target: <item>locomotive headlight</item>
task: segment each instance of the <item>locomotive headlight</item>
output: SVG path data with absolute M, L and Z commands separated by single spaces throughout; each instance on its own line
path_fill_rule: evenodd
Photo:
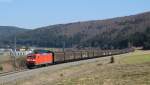
M 27 61 L 37 61 L 35 60 L 36 56 L 28 56 L 27 59 Z

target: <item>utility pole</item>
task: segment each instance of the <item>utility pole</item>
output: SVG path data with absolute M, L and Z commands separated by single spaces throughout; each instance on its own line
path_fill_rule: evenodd
M 66 45 L 66 35 L 64 34 L 66 34 L 64 30 L 63 34 L 63 38 L 64 36 L 62 44 L 63 52 L 65 51 Z
M 14 50 L 16 53 L 16 36 L 15 34 L 14 41 Z
M 14 37 L 14 42 L 13 55 L 13 62 L 14 68 L 16 71 L 16 34 Z
M 63 45 L 63 53 L 65 51 L 66 43 L 64 40 Z

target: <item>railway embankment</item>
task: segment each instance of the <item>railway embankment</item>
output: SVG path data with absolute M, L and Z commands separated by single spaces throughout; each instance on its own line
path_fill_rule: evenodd
M 66 63 L 56 64 L 58 65 L 52 65 L 47 67 L 39 68 L 28 70 L 22 71 L 7 75 L 3 76 L 0 77 L 0 84 L 4 85 L 7 84 L 5 85 L 9 84 L 7 85 L 11 84 L 10 85 L 14 84 L 14 85 L 19 83 L 17 82 L 29 80 L 34 78 L 38 78 L 40 75 L 47 74 L 47 72 L 50 73 L 54 74 L 55 72 L 59 72 L 60 70 L 60 72 L 64 69 L 70 68 L 75 66 L 75 67 L 77 66 L 78 68 L 78 66 L 90 63 L 99 61 L 103 63 L 108 63 L 110 61 L 110 57 L 108 56 L 109 57 L 98 58 L 86 60 L 79 61 Z

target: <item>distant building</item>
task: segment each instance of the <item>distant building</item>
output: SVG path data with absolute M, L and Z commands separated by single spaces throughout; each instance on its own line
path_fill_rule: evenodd
M 31 51 L 15 51 L 14 54 L 16 56 L 25 56 L 33 52 Z

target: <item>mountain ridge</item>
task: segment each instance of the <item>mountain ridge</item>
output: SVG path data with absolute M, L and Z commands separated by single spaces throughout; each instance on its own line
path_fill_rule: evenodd
M 96 47 L 105 48 L 109 47 L 120 48 L 127 47 L 127 45 L 130 41 L 133 45 L 137 46 L 139 46 L 138 45 L 131 41 L 128 37 L 130 37 L 136 33 L 140 33 L 140 34 L 144 33 L 147 28 L 150 27 L 150 12 L 144 12 L 146 13 L 142 13 L 135 15 L 127 16 L 114 18 L 103 20 L 94 20 L 82 22 L 78 22 L 65 24 L 61 24 L 46 26 L 34 29 L 31 29 L 27 31 L 17 33 L 17 37 L 18 41 L 17 44 L 22 45 L 38 46 L 43 47 L 62 47 L 64 43 L 66 43 L 66 47 Z M 119 42 L 124 42 L 121 40 L 122 38 L 126 39 L 124 43 L 126 43 L 125 45 L 121 46 L 120 45 L 122 44 L 118 43 Z M 12 41 L 12 38 L 13 37 L 8 37 L 11 38 L 10 41 Z M 117 42 L 119 46 L 116 45 L 116 40 Z M 122 41 L 118 41 L 117 38 L 120 40 Z

